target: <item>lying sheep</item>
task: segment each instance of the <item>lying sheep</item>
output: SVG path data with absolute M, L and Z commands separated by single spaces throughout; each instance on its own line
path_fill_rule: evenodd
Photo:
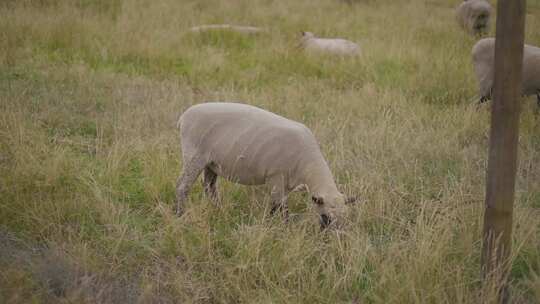
M 477 35 L 481 35 L 489 31 L 489 25 L 492 9 L 490 3 L 485 0 L 465 0 L 456 8 L 456 15 L 458 22 L 464 30 L 472 34 Z
M 494 80 L 494 68 L 495 42 L 495 38 L 485 38 L 478 41 L 474 46 L 472 50 L 472 57 L 475 73 L 479 83 L 480 104 L 490 99 Z M 522 94 L 528 96 L 536 94 L 538 107 L 540 107 L 540 48 L 524 44 L 522 79 Z
M 218 199 L 216 188 L 216 181 L 218 176 L 243 185 L 257 185 L 268 184 L 271 188 L 272 214 L 280 210 L 287 217 L 287 196 L 294 189 L 301 185 L 306 185 L 312 195 L 312 199 L 320 216 L 321 227 L 325 228 L 332 223 L 339 226 L 348 210 L 346 204 L 355 201 L 347 198 L 338 191 L 331 172 L 311 131 L 302 124 L 253 106 L 237 103 L 203 103 L 189 108 L 180 116 L 179 123 L 184 169 L 177 183 L 177 214 L 182 215 L 183 205 L 193 184 L 199 175 L 203 172 L 203 186 L 207 195 L 214 200 Z
M 301 32 L 302 36 L 300 42 L 300 47 L 304 48 L 307 52 L 311 52 L 326 53 L 340 55 L 356 55 L 360 53 L 360 49 L 359 45 L 351 41 L 343 39 L 335 38 L 317 38 L 313 33 L 309 32 Z
M 212 25 L 206 25 L 196 26 L 191 28 L 190 31 L 196 33 L 205 32 L 215 30 L 225 30 L 242 34 L 257 34 L 262 32 L 264 31 L 260 28 L 251 26 L 241 26 L 226 24 L 216 24 Z

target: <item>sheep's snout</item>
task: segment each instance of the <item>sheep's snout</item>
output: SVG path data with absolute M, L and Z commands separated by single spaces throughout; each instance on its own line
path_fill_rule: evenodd
M 324 213 L 320 214 L 320 221 L 319 219 L 321 231 L 323 230 L 330 229 L 342 229 L 345 225 L 345 217 L 343 216 L 331 215 L 327 213 Z
M 329 215 L 325 214 L 321 214 L 320 217 L 320 222 L 321 230 L 323 230 L 327 229 L 331 225 L 333 221 L 330 217 Z
M 481 21 L 477 22 L 474 26 L 474 30 L 478 32 L 482 32 L 486 30 L 487 26 L 487 24 Z
M 344 209 L 338 208 L 340 209 L 328 208 L 319 212 L 321 231 L 328 228 L 335 229 L 340 229 L 344 227 L 348 213 L 346 207 L 342 208 Z

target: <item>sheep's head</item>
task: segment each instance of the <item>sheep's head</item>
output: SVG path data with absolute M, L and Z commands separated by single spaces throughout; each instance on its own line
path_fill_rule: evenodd
M 318 212 L 320 216 L 320 220 L 321 230 L 329 227 L 338 228 L 343 225 L 348 212 L 348 205 L 356 201 L 356 198 L 346 198 L 342 193 L 338 193 L 335 195 L 326 195 L 312 196 L 312 200 L 315 205 Z
M 491 13 L 492 11 L 491 5 L 485 0 L 478 0 L 474 1 L 470 1 L 468 17 L 467 16 L 469 30 L 474 34 L 481 35 L 488 31 Z
M 310 39 L 315 37 L 313 33 L 309 32 L 307 32 L 301 31 L 301 37 L 299 42 L 296 47 L 296 49 L 300 49 L 305 47 L 309 39 Z
M 308 39 L 313 38 L 315 37 L 313 33 L 309 32 L 302 31 L 301 33 L 302 39 Z

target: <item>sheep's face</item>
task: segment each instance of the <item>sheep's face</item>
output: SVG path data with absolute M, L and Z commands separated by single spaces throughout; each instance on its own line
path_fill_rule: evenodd
M 473 26 L 472 30 L 476 33 L 480 34 L 486 32 L 489 25 L 489 13 L 485 12 L 479 12 L 473 16 Z
M 329 227 L 338 228 L 344 225 L 346 216 L 348 212 L 348 208 L 347 203 L 352 203 L 355 199 L 347 199 L 343 194 L 339 193 L 336 195 L 314 196 L 313 195 L 312 199 L 315 204 L 320 217 L 321 230 Z
M 314 37 L 314 35 L 310 32 L 306 32 L 302 31 L 300 32 L 301 36 L 301 37 L 297 46 L 296 45 L 297 50 L 299 48 L 304 48 L 310 39 Z
M 315 37 L 313 33 L 309 32 L 302 31 L 302 33 L 301 31 L 302 39 L 309 39 Z

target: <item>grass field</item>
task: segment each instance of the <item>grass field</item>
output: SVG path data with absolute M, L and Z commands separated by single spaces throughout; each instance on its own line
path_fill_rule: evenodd
M 460 30 L 453 16 L 458 0 L 402 1 L 274 0 L 76 0 L 0 0 L 0 303 L 473 303 L 488 302 L 494 294 L 481 288 L 479 266 L 489 124 L 489 105 L 475 110 L 476 86 L 469 55 L 475 40 Z M 342 191 L 360 196 L 362 202 L 353 208 L 346 230 L 321 233 L 308 196 L 297 192 L 289 199 L 294 218 L 288 224 L 269 216 L 269 194 L 264 187 L 245 187 L 219 180 L 224 204 L 215 207 L 203 194 L 198 182 L 182 219 L 173 215 L 174 187 L 182 166 L 176 119 L 189 105 L 212 100 L 244 101 L 306 124 L 315 134 Z M 514 241 L 511 276 L 512 300 L 516 303 L 540 303 L 540 123 L 533 101 L 524 99 L 520 127 L 519 160 L 514 217 Z M 355 59 L 305 55 L 295 47 L 302 29 L 321 36 L 340 37 L 359 42 L 364 53 Z M 252 37 L 231 33 L 188 34 L 190 27 L 211 22 L 263 26 L 268 32 Z M 540 45 L 540 1 L 528 0 L 526 43 Z

